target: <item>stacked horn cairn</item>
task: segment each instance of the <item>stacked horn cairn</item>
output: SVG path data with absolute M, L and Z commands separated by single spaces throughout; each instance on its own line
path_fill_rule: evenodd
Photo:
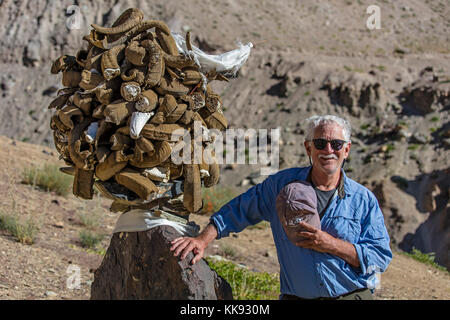
M 188 221 L 189 214 L 197 212 L 202 208 L 202 186 L 211 187 L 219 181 L 219 166 L 213 157 L 212 163 L 186 163 L 176 164 L 171 161 L 171 154 L 174 146 L 181 138 L 173 134 L 178 128 L 193 132 L 194 122 L 199 121 L 204 128 L 224 131 L 227 127 L 227 121 L 222 112 L 222 102 L 220 96 L 213 92 L 207 83 L 215 79 L 228 81 L 224 74 L 214 71 L 202 73 L 200 67 L 189 55 L 181 54 L 167 25 L 160 21 L 144 20 L 142 11 L 138 9 L 127 9 L 114 23 L 110 29 L 92 24 L 93 29 L 84 39 L 89 43 L 87 50 L 81 49 L 74 56 L 64 55 L 55 60 L 51 69 L 52 74 L 62 73 L 62 83 L 65 88 L 58 91 L 58 96 L 49 104 L 49 109 L 55 109 L 51 122 L 55 145 L 60 156 L 69 167 L 61 168 L 63 172 L 74 175 L 73 194 L 84 199 L 93 199 L 93 185 L 104 195 L 113 200 L 110 211 L 125 212 L 135 208 L 149 209 L 178 218 L 183 222 Z M 191 49 L 189 32 L 186 36 L 186 48 Z M 202 148 L 212 141 L 202 141 Z

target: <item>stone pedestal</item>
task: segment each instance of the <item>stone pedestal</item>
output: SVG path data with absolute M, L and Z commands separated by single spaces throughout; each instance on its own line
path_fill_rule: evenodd
M 181 235 L 172 226 L 160 226 L 147 231 L 115 233 L 112 238 L 110 245 L 100 267 L 95 271 L 94 278 L 91 288 L 91 300 L 127 299 L 179 299 L 200 300 L 233 299 L 230 285 L 214 271 L 210 269 L 206 261 L 202 259 L 194 265 L 189 264 L 193 256 L 192 251 L 183 261 L 178 257 L 174 257 L 170 247 L 170 242 Z

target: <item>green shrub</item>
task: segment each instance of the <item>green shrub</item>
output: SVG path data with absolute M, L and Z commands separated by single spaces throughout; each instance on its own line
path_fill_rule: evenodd
M 229 245 L 222 245 L 221 248 L 223 255 L 228 258 L 232 259 L 237 257 L 237 250 L 233 247 Z
M 370 126 L 370 124 L 363 124 L 360 126 L 361 130 L 367 130 Z
M 388 153 L 394 150 L 395 150 L 395 145 L 390 143 L 386 145 L 386 152 Z
M 37 232 L 38 234 L 39 228 L 32 219 L 29 219 L 23 223 L 18 220 L 18 218 L 12 215 L 4 214 L 0 214 L 0 230 L 5 230 L 15 237 L 17 241 L 21 243 L 30 245 L 35 243 Z
M 405 252 L 401 252 L 401 253 L 410 257 L 418 261 L 426 264 L 436 268 L 442 271 L 446 271 L 447 272 L 446 268 L 440 265 L 435 262 L 435 253 L 431 252 L 432 253 L 424 253 L 414 247 L 413 246 L 411 253 Z
M 91 211 L 83 210 L 77 214 L 81 224 L 86 227 L 90 230 L 94 230 L 98 228 L 101 224 L 101 219 L 100 214 L 96 211 Z
M 86 247 L 91 249 L 95 249 L 98 244 L 103 240 L 104 236 L 104 235 L 96 233 L 92 231 L 88 230 L 81 230 L 79 234 L 80 241 L 83 247 Z
M 408 150 L 416 150 L 421 146 L 418 144 L 412 144 L 408 146 Z
M 230 261 L 219 261 L 211 258 L 207 258 L 209 266 L 213 269 L 230 284 L 233 294 L 233 298 L 237 300 L 275 300 L 279 298 L 280 290 L 279 278 L 278 274 L 271 274 L 264 272 L 253 272 L 243 267 L 238 266 Z
M 431 118 L 430 121 L 433 122 L 438 122 L 439 121 L 439 117 L 435 116 Z
M 59 195 L 66 196 L 71 190 L 73 183 L 73 177 L 69 175 L 63 173 L 59 171 L 59 166 L 55 164 L 46 164 L 41 167 L 34 167 L 25 168 L 22 172 L 22 183 L 27 184 L 38 187 L 46 191 L 54 191 Z

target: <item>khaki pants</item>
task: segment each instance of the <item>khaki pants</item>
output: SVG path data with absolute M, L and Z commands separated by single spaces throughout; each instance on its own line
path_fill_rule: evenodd
M 336 297 L 327 297 L 311 299 L 312 300 L 373 300 L 373 296 L 370 290 L 371 289 L 364 288 L 352 292 L 347 294 Z M 310 300 L 304 298 L 298 297 L 294 295 L 290 295 L 282 294 L 280 298 L 280 300 Z

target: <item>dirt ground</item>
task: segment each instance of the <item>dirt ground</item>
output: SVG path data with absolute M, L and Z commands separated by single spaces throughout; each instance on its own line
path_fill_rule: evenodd
M 35 243 L 31 245 L 21 244 L 5 231 L 0 231 L 0 299 L 49 299 L 53 300 L 66 299 L 90 299 L 90 285 L 93 280 L 93 271 L 101 264 L 102 256 L 108 246 L 112 231 L 118 215 L 109 212 L 110 201 L 100 196 L 90 201 L 80 200 L 71 195 L 64 197 L 48 192 L 38 190 L 29 185 L 21 184 L 21 171 L 32 164 L 41 165 L 46 162 L 63 164 L 58 161 L 56 153 L 53 149 L 37 145 L 28 144 L 0 136 L 0 161 L 3 165 L 0 174 L 0 213 L 16 214 L 21 220 L 31 218 L 40 229 Z M 393 260 L 386 272 L 380 277 L 381 285 L 375 294 L 376 299 L 450 299 L 450 277 L 449 273 L 435 269 L 394 251 Z M 279 271 L 276 253 L 270 228 L 264 225 L 259 228 L 252 228 L 224 239 L 214 241 L 207 250 L 207 255 L 221 255 L 235 262 L 247 266 L 250 270 L 274 273 Z M 80 213 L 88 213 L 99 216 L 100 222 L 96 232 L 102 232 L 105 236 L 98 251 L 88 250 L 82 247 L 79 238 L 79 232 L 85 228 L 80 221 Z M 208 217 L 195 215 L 191 219 L 203 228 L 208 222 Z

